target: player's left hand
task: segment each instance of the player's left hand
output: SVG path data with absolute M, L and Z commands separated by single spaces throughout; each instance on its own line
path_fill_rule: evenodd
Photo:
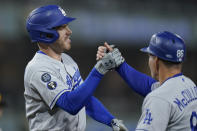
M 110 51 L 110 53 L 106 54 L 103 58 L 98 61 L 97 62 L 95 66 L 96 69 L 99 73 L 104 75 L 105 74 L 110 70 L 114 69 L 116 67 L 115 58 L 114 60 L 113 55 Z
M 99 46 L 98 49 L 96 57 L 96 60 L 100 60 L 101 59 L 105 56 L 110 54 L 112 59 L 114 60 L 116 65 L 115 67 L 119 67 L 125 60 L 118 48 L 117 49 L 114 45 L 110 45 L 106 42 L 105 41 L 104 46 Z M 108 50 L 108 54 L 107 52 Z
M 96 56 L 96 60 L 99 60 L 103 58 L 107 52 L 112 52 L 114 49 L 114 45 L 108 45 L 107 41 L 106 43 L 105 41 L 104 46 L 99 46 L 97 52 Z
M 111 123 L 113 130 L 114 131 L 128 131 L 128 130 L 125 125 L 124 125 L 122 120 L 114 119 L 112 119 Z
M 122 57 L 121 53 L 118 48 L 114 48 L 112 52 L 110 52 L 105 55 L 108 55 L 110 53 L 112 54 L 112 58 L 114 59 L 116 66 L 117 67 L 118 67 L 125 61 L 124 57 Z

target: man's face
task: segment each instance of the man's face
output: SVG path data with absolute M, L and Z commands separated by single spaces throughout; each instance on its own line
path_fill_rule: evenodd
M 157 57 L 150 54 L 149 55 L 149 67 L 151 72 L 151 76 L 155 79 L 158 80 L 158 70 L 157 67 L 158 69 L 157 59 L 158 61 Z
M 57 53 L 61 53 L 65 51 L 70 50 L 71 46 L 71 43 L 70 36 L 72 33 L 72 32 L 69 28 L 67 24 L 66 24 L 64 25 L 63 25 L 59 27 L 56 28 L 58 29 L 56 29 L 59 34 L 59 38 L 54 42 L 56 43 L 51 44 L 50 47 Z

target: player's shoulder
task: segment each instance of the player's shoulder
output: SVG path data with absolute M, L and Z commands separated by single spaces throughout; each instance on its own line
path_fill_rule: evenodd
M 68 65 L 72 65 L 72 64 L 78 67 L 77 64 L 71 56 L 65 53 L 62 53 L 62 59 L 64 63 L 64 64 Z
M 161 82 L 157 81 L 153 83 L 152 83 L 151 87 L 151 91 L 152 91 L 160 87 L 160 83 Z
M 45 60 L 42 58 L 41 57 L 39 53 L 36 53 L 33 58 L 29 61 L 26 67 L 31 67 L 38 66 L 42 66 L 42 64 Z M 44 55 L 43 54 L 43 56 L 44 56 Z M 46 58 L 45 57 L 45 59 L 46 59 Z M 38 64 L 39 63 L 41 64 Z
M 189 85 L 193 86 L 193 87 L 197 85 L 193 82 L 195 81 L 193 81 L 188 77 L 184 75 L 183 74 L 183 78 L 184 82 L 188 84 Z
M 170 105 L 171 105 L 171 99 L 169 95 L 170 90 L 168 90 L 169 88 L 167 89 L 162 85 L 158 87 L 151 91 L 145 98 L 143 102 L 143 107 L 149 105 L 154 105 L 160 103 L 164 104 L 163 103 Z
M 50 58 L 47 56 L 43 54 L 37 53 L 36 53 L 32 59 L 27 65 L 25 69 L 25 72 L 32 72 L 32 73 L 40 71 L 46 71 L 46 70 L 48 71 L 53 70 L 53 69 L 50 63 L 51 63 Z
M 155 89 L 146 96 L 149 97 L 156 97 L 164 99 L 168 99 L 169 100 L 176 94 L 177 94 L 185 88 L 185 85 L 188 85 L 195 86 L 195 83 L 189 78 L 183 75 L 180 76 L 176 77 L 175 77 L 168 79 L 161 85 L 157 88 Z
M 165 97 L 166 94 L 170 95 L 169 94 L 172 89 L 173 88 L 174 88 L 173 84 L 174 86 L 174 82 L 170 80 L 165 81 L 161 86 L 159 83 L 156 83 L 156 84 L 158 87 L 151 91 L 148 95 L 150 97 L 154 97 L 152 96 L 157 97 Z
M 65 53 L 60 54 L 62 55 L 62 58 L 63 60 L 72 61 L 74 62 L 73 58 L 69 55 Z

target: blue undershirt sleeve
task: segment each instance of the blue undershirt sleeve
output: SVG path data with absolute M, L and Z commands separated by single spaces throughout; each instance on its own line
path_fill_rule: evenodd
M 79 86 L 74 90 L 69 92 L 66 92 L 61 95 L 56 102 L 56 105 L 61 108 L 68 112 L 69 113 L 73 115 L 77 114 L 85 105 L 92 95 L 100 81 L 103 76 L 103 75 L 98 72 L 94 67 L 93 69 L 89 74 L 85 81 Z
M 86 112 L 90 117 L 99 122 L 109 126 L 111 127 L 111 120 L 114 119 L 114 115 L 113 117 L 103 105 L 100 101 L 93 96 L 88 100 L 88 101 L 85 107 L 86 107 Z
M 119 66 L 116 70 L 119 74 L 126 82 L 129 86 L 131 88 L 136 92 L 141 95 L 144 96 L 146 96 L 150 91 L 151 93 L 151 88 L 152 84 L 156 82 L 156 80 L 151 77 L 140 72 L 136 70 L 130 66 L 125 62 Z

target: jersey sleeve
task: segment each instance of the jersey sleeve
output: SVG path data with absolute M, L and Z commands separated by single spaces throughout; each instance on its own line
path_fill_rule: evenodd
M 157 81 L 151 77 L 136 70 L 130 66 L 125 62 L 119 66 L 116 70 L 119 74 L 126 82 L 129 86 L 129 87 L 139 94 L 143 96 L 145 96 L 150 92 L 151 92 L 153 84 L 154 86 L 155 84 L 153 83 L 157 83 Z
M 60 98 L 57 100 L 56 105 L 57 105 L 68 112 L 74 115 L 82 108 L 87 104 L 87 101 L 90 103 L 92 101 L 88 101 L 92 96 L 93 92 L 94 92 L 103 76 L 103 75 L 98 72 L 94 67 L 91 72 L 90 72 L 88 76 L 82 84 L 80 85 L 75 89 L 70 92 L 66 92 L 62 94 Z M 98 102 L 97 104 L 99 104 Z
M 110 113 L 98 99 L 93 96 L 88 100 L 88 101 L 85 107 L 86 107 L 86 113 L 92 118 L 97 121 L 107 125 L 110 126 L 111 126 L 111 122 L 113 118 L 114 120 L 114 116 L 111 114 Z
M 149 97 L 145 98 L 142 109 L 142 113 L 137 126 L 136 131 L 166 131 L 167 126 L 169 121 L 170 115 L 170 111 L 171 107 L 169 103 L 166 101 L 160 98 L 151 96 L 153 97 Z
M 48 72 L 39 71 L 34 73 L 30 81 L 30 83 L 35 90 L 36 88 L 36 90 L 40 96 L 49 107 L 51 109 L 53 108 L 57 100 L 63 93 L 67 91 L 71 91 L 71 90 L 67 84 L 65 83 L 53 73 L 49 72 Z

